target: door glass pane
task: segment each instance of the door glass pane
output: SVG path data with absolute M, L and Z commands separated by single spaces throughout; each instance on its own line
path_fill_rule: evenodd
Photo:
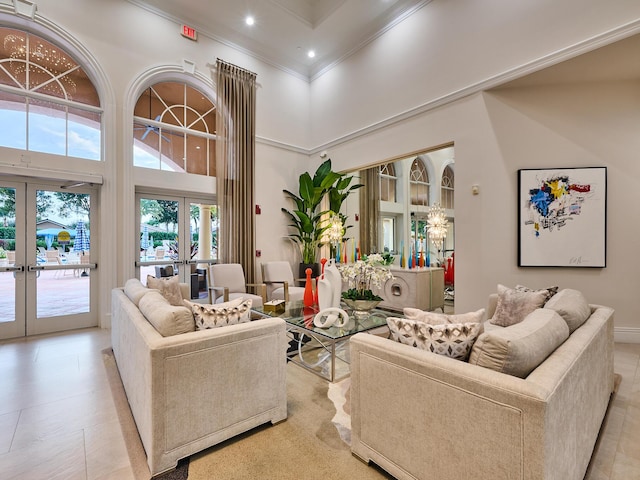
M 191 297 L 203 299 L 208 297 L 208 292 L 206 282 L 206 270 L 213 260 L 217 260 L 217 242 L 218 220 L 217 206 L 209 204 L 191 202 L 190 205 L 190 235 L 191 239 L 190 252 L 191 260 L 201 260 L 203 262 L 191 265 Z
M 382 217 L 383 231 L 383 251 L 388 252 L 395 252 L 395 217 Z
M 180 240 L 178 235 L 179 201 L 147 198 L 140 198 L 140 262 L 164 262 L 153 265 L 144 265 L 140 267 L 140 280 L 146 285 L 147 275 L 155 276 L 156 278 L 175 275 L 179 273 L 173 262 L 179 259 Z
M 36 284 L 37 318 L 50 317 L 90 312 L 90 279 L 89 269 L 72 266 L 90 263 L 90 195 L 86 194 L 41 190 L 36 190 L 36 230 L 37 264 L 47 267 L 68 267 L 64 269 L 47 269 L 39 271 Z
M 5 266 L 13 266 L 15 259 L 15 206 L 16 192 L 14 188 L 0 188 L 0 233 L 0 267 Z M 2 293 L 0 296 L 0 323 L 9 322 L 14 322 L 16 313 L 15 307 L 16 295 L 16 284 L 14 272 L 0 272 L 0 290 Z

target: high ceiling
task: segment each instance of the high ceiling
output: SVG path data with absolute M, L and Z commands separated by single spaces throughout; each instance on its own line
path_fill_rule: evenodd
M 269 63 L 293 72 L 307 78 L 312 78 L 361 47 L 417 9 L 427 4 L 429 0 L 204 0 L 129 0 L 130 2 L 181 23 L 194 27 L 198 32 L 248 52 Z M 256 20 L 254 26 L 248 26 L 244 21 L 249 14 Z M 315 51 L 315 57 L 309 59 L 308 50 Z

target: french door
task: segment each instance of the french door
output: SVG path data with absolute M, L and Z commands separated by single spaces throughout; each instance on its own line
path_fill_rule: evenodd
M 191 300 L 206 299 L 208 295 L 206 271 L 209 265 L 217 261 L 217 212 L 213 197 L 191 197 L 138 193 L 136 197 L 138 230 L 135 244 L 138 258 L 136 262 L 137 273 L 142 283 L 146 284 L 147 276 L 162 277 L 178 275 L 181 282 L 191 284 Z
M 91 231 L 97 232 L 97 225 L 91 220 L 96 218 L 95 191 L 88 187 L 65 188 L 52 184 L 23 182 L 0 178 L 0 293 L 0 339 L 12 338 L 94 326 L 98 326 L 97 301 L 97 275 L 91 273 L 97 266 L 93 260 L 97 252 L 98 235 L 91 236 Z

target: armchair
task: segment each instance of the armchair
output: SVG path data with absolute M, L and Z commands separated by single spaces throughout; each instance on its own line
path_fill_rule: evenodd
M 296 286 L 291 266 L 288 261 L 272 261 L 261 264 L 263 282 L 267 285 L 267 297 L 271 300 L 275 299 L 288 301 L 303 301 L 304 287 Z
M 210 266 L 209 296 L 209 303 L 220 303 L 242 297 L 247 299 L 252 298 L 254 307 L 261 307 L 266 300 L 266 286 L 264 283 L 260 284 L 247 284 L 246 282 L 243 268 L 241 264 L 233 263 L 228 264 L 215 264 Z M 252 287 L 256 289 L 256 294 L 249 293 L 246 287 Z

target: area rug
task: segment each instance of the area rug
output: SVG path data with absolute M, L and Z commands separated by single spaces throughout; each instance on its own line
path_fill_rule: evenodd
M 336 413 L 332 419 L 332 422 L 336 428 L 341 438 L 347 445 L 351 446 L 351 428 L 350 405 L 350 392 L 351 378 L 349 377 L 341 381 L 330 384 L 328 388 L 328 398 L 333 402 Z
M 181 462 L 177 469 L 156 477 L 152 480 L 205 480 L 218 479 L 231 480 L 260 479 L 299 480 L 386 479 L 393 478 L 374 465 L 367 465 L 351 454 L 349 443 L 350 430 L 348 413 L 348 379 L 332 384 L 292 363 L 287 363 L 287 396 L 288 418 L 276 425 L 266 424 L 196 454 Z M 136 480 L 149 480 L 150 476 L 143 448 L 135 426 L 111 350 L 103 351 L 104 361 Z M 330 388 L 332 397 L 341 407 L 339 413 L 329 397 Z

